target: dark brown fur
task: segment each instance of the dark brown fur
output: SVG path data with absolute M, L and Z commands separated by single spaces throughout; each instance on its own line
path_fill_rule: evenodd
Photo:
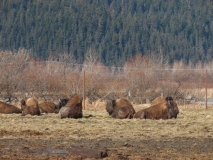
M 0 101 L 0 113 L 5 114 L 20 113 L 22 113 L 21 109 L 18 108 L 18 107 L 8 104 L 4 102 Z
M 33 115 L 40 115 L 40 111 L 38 103 L 38 100 L 35 98 L 31 98 L 27 99 L 22 99 L 21 102 L 22 116 L 24 116 L 28 114 Z
M 50 101 L 45 101 L 41 103 L 40 102 L 39 106 L 41 113 L 58 113 L 59 111 L 58 107 L 56 106 L 57 105 Z
M 133 116 L 135 113 L 135 111 L 132 105 L 128 99 L 124 98 L 121 98 L 117 100 L 112 100 L 112 103 L 108 103 L 106 107 L 106 109 L 109 114 L 110 115 L 114 118 L 122 119 L 129 118 L 129 119 L 134 117 Z
M 173 101 L 172 97 L 166 97 L 168 98 L 161 97 L 157 97 L 152 103 L 150 107 L 146 108 L 141 110 L 136 113 L 135 112 L 134 118 L 149 119 L 165 119 L 176 118 L 179 111 L 176 102 Z
M 168 106 L 167 104 L 168 110 L 168 119 L 175 118 L 177 118 L 178 113 L 179 115 L 179 110 L 177 104 L 173 99 L 172 97 L 167 97 L 166 100 L 168 103 L 167 102 Z
M 70 99 L 66 98 L 62 99 L 60 99 L 59 102 L 58 106 L 57 106 L 59 109 L 66 105 Z
M 82 100 L 80 96 L 81 95 L 76 95 L 68 101 L 66 105 L 59 110 L 60 117 L 63 118 L 82 118 L 83 115 L 82 110 Z

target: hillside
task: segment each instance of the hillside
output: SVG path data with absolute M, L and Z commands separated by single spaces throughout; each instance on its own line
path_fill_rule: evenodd
M 213 40 L 213 2 L 209 0 L 199 0 L 195 1 L 189 0 L 172 0 L 168 1 L 148 0 L 136 0 L 132 1 L 116 0 L 107 0 L 103 1 L 97 0 L 72 0 L 68 1 L 64 0 L 47 0 L 43 1 L 39 0 L 27 0 L 23 1 L 15 0 L 2 0 L 0 3 L 0 50 L 8 50 L 12 51 L 24 48 L 31 51 L 33 55 L 44 60 L 48 59 L 50 55 L 55 55 L 66 52 L 75 56 L 79 63 L 83 63 L 86 53 L 91 52 L 96 53 L 100 62 L 108 66 L 121 66 L 131 57 L 138 53 L 154 57 L 160 57 L 167 60 L 172 63 L 176 60 L 184 59 L 185 64 L 194 64 L 200 61 L 207 62 L 212 60 L 213 48 L 211 44 Z

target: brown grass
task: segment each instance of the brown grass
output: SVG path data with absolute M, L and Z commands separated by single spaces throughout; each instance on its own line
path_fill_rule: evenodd
M 96 150 L 101 149 L 107 150 L 109 156 L 104 159 L 208 159 L 213 156 L 213 109 L 187 109 L 180 105 L 181 109 L 177 119 L 163 120 L 151 120 L 129 119 L 120 120 L 111 118 L 103 108 L 103 103 L 93 105 L 94 106 L 83 111 L 84 117 L 81 119 L 60 119 L 58 114 L 45 114 L 41 116 L 27 116 L 23 117 L 19 114 L 6 115 L 2 114 L 0 116 L 0 159 L 20 159 L 20 157 L 28 159 L 73 159 L 70 157 L 79 158 L 80 155 L 69 155 L 70 146 L 80 147 L 86 149 L 92 149 Z M 138 110 L 148 106 L 137 105 L 139 106 L 133 105 Z

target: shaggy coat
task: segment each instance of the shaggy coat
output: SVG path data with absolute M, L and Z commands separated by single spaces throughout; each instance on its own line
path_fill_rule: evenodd
M 59 100 L 59 104 L 56 106 L 60 109 L 67 104 L 70 99 L 66 98 L 65 99 L 61 99 Z
M 165 97 L 167 98 L 161 97 L 157 97 L 152 103 L 150 107 L 146 108 L 141 110 L 136 113 L 135 112 L 134 118 L 149 119 L 164 119 L 177 118 L 177 115 L 179 112 L 177 105 L 175 101 L 173 101 L 172 97 Z
M 0 101 L 0 113 L 5 114 L 20 113 L 22 113 L 21 109 L 18 108 L 18 107 L 8 104 L 4 102 Z
M 22 99 L 21 102 L 22 116 L 24 116 L 28 114 L 33 115 L 40 115 L 40 111 L 38 103 L 38 100 L 35 98 L 31 98 L 27 99 Z
M 78 118 L 82 118 L 83 115 L 82 110 L 82 100 L 80 96 L 81 95 L 76 95 L 68 101 L 65 106 L 60 109 L 59 112 L 60 118 L 73 118 L 77 119 Z
M 109 114 L 111 116 L 114 118 L 122 119 L 129 118 L 129 119 L 134 117 L 132 116 L 135 114 L 135 110 L 129 100 L 125 98 L 121 98 L 117 100 L 112 100 L 112 101 L 110 104 L 108 101 L 106 108 L 106 110 Z
M 39 104 L 40 112 L 43 113 L 58 113 L 59 111 L 58 107 L 57 106 L 57 105 L 50 101 L 45 101 Z
M 173 97 L 167 97 L 166 100 L 168 103 L 167 102 L 168 106 L 167 104 L 168 110 L 168 119 L 175 118 L 176 120 L 178 113 L 179 115 L 179 110 L 177 104 L 172 98 Z

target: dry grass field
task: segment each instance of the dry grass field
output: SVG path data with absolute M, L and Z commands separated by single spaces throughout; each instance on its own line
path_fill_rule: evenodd
M 85 159 L 95 159 L 114 160 L 118 159 L 137 160 L 183 160 L 192 159 L 205 160 L 213 159 L 213 109 L 199 109 L 192 107 L 185 108 L 180 106 L 180 113 L 177 119 L 163 120 L 150 120 L 128 119 L 121 120 L 109 117 L 106 111 L 100 107 L 99 109 L 90 107 L 83 111 L 84 117 L 81 119 L 60 119 L 58 114 L 44 114 L 40 116 L 27 116 L 23 117 L 19 114 L 12 114 L 10 115 L 0 114 L 0 159 L 72 159 L 76 160 Z M 138 110 L 143 106 L 133 106 Z

